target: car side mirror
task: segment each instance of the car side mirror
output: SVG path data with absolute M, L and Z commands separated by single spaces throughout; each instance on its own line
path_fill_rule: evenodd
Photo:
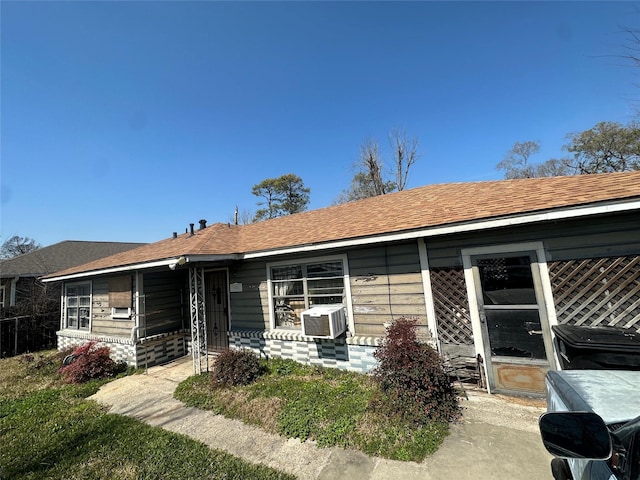
M 588 412 L 550 412 L 542 415 L 539 420 L 539 426 L 544 446 L 548 452 L 557 457 L 568 458 L 584 458 L 598 460 L 605 460 L 611 457 L 612 451 L 612 444 L 609 431 L 603 420 L 596 414 Z

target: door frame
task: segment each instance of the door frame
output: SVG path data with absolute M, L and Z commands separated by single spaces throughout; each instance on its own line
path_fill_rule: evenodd
M 542 324 L 544 345 L 550 345 L 552 349 L 546 348 L 548 361 L 550 369 L 557 369 L 557 354 L 552 347 L 553 343 L 551 326 L 558 324 L 543 242 L 527 242 L 520 243 L 503 244 L 462 249 L 461 253 L 473 332 L 475 351 L 483 355 L 483 367 L 487 384 L 487 389 L 490 394 L 495 388 L 495 382 L 491 365 L 491 359 L 489 342 L 483 325 L 480 318 L 480 310 L 477 294 L 478 288 L 482 289 L 473 272 L 473 264 L 472 257 L 488 255 L 509 255 L 521 253 L 528 256 L 534 251 L 537 258 L 538 274 L 541 286 L 541 291 L 543 298 L 541 303 L 545 309 L 547 325 Z
M 229 280 L 229 270 L 226 266 L 221 268 L 208 268 L 204 270 L 205 282 L 205 298 L 210 298 L 212 285 L 208 281 L 207 283 L 208 274 L 219 272 L 223 272 L 225 276 L 224 284 L 226 299 L 226 323 L 227 335 L 231 327 L 230 295 Z M 207 336 L 209 333 L 209 329 L 213 326 L 208 324 L 214 320 L 207 317 L 207 324 L 205 328 L 207 329 Z M 207 312 L 210 307 L 205 302 L 205 309 Z M 228 337 L 227 337 L 227 349 L 229 348 Z M 207 347 L 210 351 L 211 348 L 208 343 Z

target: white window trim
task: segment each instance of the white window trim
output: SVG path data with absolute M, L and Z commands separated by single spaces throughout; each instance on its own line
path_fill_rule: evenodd
M 131 317 L 132 310 L 130 307 L 111 307 L 111 318 L 117 320 L 129 320 Z M 123 310 L 126 308 L 126 313 L 124 312 L 119 312 L 116 310 Z
M 305 257 L 266 263 L 267 292 L 268 294 L 269 320 L 269 329 L 272 331 L 282 331 L 286 329 L 276 327 L 275 323 L 276 321 L 274 313 L 275 307 L 273 300 L 273 287 L 271 277 L 271 268 L 279 266 L 325 262 L 338 261 L 342 261 L 344 284 L 344 304 L 347 308 L 348 322 L 348 330 L 347 334 L 355 334 L 353 311 L 350 284 L 350 278 L 348 264 L 348 257 L 345 253 L 340 255 L 312 257 Z
M 5 307 L 6 299 L 6 287 L 5 285 L 1 285 L 0 288 L 1 295 L 0 296 L 0 308 L 4 308 Z
M 63 292 L 64 303 L 62 307 L 63 309 L 63 315 L 64 329 L 79 331 L 84 332 L 90 332 L 92 329 L 92 314 L 93 294 L 92 281 L 79 281 L 65 284 Z M 78 327 L 70 327 L 68 323 L 67 310 L 67 288 L 70 286 L 85 285 L 89 284 L 89 296 L 90 300 L 89 305 L 89 322 L 87 328 L 80 328 L 79 319 L 78 320 Z

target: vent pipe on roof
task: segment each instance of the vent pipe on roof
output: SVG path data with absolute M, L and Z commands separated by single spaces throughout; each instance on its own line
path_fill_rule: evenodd
M 199 220 L 200 230 L 202 230 L 206 228 L 206 223 L 208 222 L 204 219 L 200 219 L 202 220 Z
M 175 240 L 177 237 L 177 232 L 174 231 L 172 235 L 172 236 Z
M 190 224 L 190 234 L 193 235 L 194 235 L 194 223 L 190 223 L 189 226 Z

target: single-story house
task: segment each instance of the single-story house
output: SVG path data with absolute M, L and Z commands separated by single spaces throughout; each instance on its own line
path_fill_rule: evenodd
M 195 372 L 201 371 L 208 351 L 230 348 L 250 348 L 263 355 L 289 358 L 308 363 L 366 372 L 376 365 L 373 355 L 388 322 L 401 317 L 417 318 L 421 334 L 447 356 L 463 357 L 478 364 L 489 392 L 542 392 L 546 370 L 559 368 L 550 326 L 562 323 L 581 325 L 610 325 L 640 330 L 640 172 L 604 174 L 432 185 L 241 226 L 200 221 L 200 227 L 164 240 L 50 275 L 44 281 L 64 281 L 59 349 L 92 339 L 110 346 L 117 358 L 135 365 L 155 364 L 192 352 Z
M 43 276 L 144 245 L 143 243 L 118 242 L 70 241 L 64 241 L 7 259 L 0 260 L 0 319 L 6 319 L 0 322 L 0 357 L 7 353 L 21 351 L 34 348 L 29 342 L 21 341 L 19 334 L 20 319 L 25 316 L 38 316 L 37 322 L 46 322 L 53 312 L 57 317 L 60 310 L 61 282 L 43 284 L 38 279 Z M 58 318 L 52 334 L 57 330 Z M 48 330 L 47 325 L 42 325 Z

